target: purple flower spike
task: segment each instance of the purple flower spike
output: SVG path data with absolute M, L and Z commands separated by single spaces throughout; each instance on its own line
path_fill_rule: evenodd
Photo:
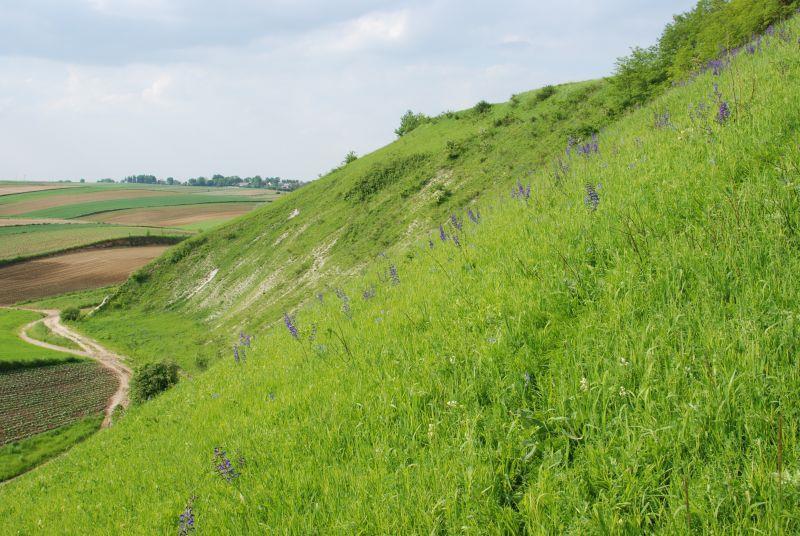
M 183 513 L 180 514 L 179 519 L 179 536 L 186 536 L 195 531 L 195 520 L 193 510 L 193 497 L 188 502 Z
M 461 246 L 460 241 L 457 235 L 453 235 L 453 241 L 456 246 L 460 248 Z
M 393 285 L 399 285 L 400 281 L 397 269 L 395 265 L 390 266 L 390 274 L 391 280 Z
M 239 355 L 239 349 L 237 345 L 234 345 L 233 348 L 233 353 L 234 359 L 236 363 L 239 363 L 240 358 Z
M 293 319 L 288 313 L 284 313 L 284 321 L 286 326 L 290 333 L 293 338 L 297 339 L 299 338 L 298 331 L 294 323 Z
M 480 220 L 480 213 L 478 212 L 477 214 L 475 213 L 470 209 L 468 211 L 468 216 L 471 221 L 475 224 L 478 224 Z
M 238 472 L 234 468 L 229 458 L 227 457 L 226 452 L 219 447 L 215 447 L 214 452 L 214 463 L 217 473 L 228 482 L 230 482 L 239 476 Z
M 454 227 L 458 230 L 460 231 L 462 228 L 462 224 L 459 220 L 455 214 L 451 215 L 451 222 Z
M 731 113 L 729 105 L 726 101 L 722 101 L 719 105 L 716 121 L 720 124 L 725 124 L 730 117 Z
M 439 237 L 440 235 L 440 240 L 443 242 L 447 240 L 447 236 L 444 229 L 443 225 L 440 225 L 439 232 L 440 230 Z

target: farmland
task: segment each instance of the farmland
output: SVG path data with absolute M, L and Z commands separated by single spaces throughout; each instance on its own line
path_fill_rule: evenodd
M 6 183 L 0 185 L 0 266 L 9 265 L 0 278 L 0 303 L 10 303 L 14 300 L 31 299 L 118 282 L 163 251 L 163 247 L 242 215 L 274 199 L 278 194 L 270 190 L 221 187 L 217 188 L 127 184 Z M 152 246 L 129 251 L 125 249 L 132 246 Z
M 143 266 L 166 251 L 167 245 L 133 247 L 115 247 L 74 252 L 0 267 L 0 304 L 8 305 L 21 301 L 43 298 L 69 292 L 112 285 L 122 282 L 134 271 Z
M 27 258 L 70 249 L 121 238 L 136 237 L 160 236 L 167 237 L 182 237 L 189 236 L 188 232 L 172 229 L 153 228 L 96 224 L 45 224 L 41 225 L 29 225 L 0 227 L 0 242 L 4 246 L 0 255 L 0 262 L 20 258 Z
M 79 358 L 66 354 L 33 346 L 22 341 L 18 336 L 19 331 L 26 325 L 43 317 L 39 313 L 28 311 L 5 309 L 0 308 L 0 372 L 16 369 L 59 363 L 80 361 Z
M 83 363 L 46 366 L 6 372 L 0 375 L 0 422 L 4 423 L 0 431 L 0 445 L 20 440 L 33 435 L 70 424 L 85 417 L 98 415 L 103 412 L 110 398 L 117 388 L 117 380 L 113 374 L 95 363 Z

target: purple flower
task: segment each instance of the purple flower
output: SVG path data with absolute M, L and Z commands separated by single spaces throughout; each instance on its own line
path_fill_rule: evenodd
M 724 124 L 730 117 L 731 113 L 729 105 L 726 101 L 720 101 L 719 107 L 716 119 L 719 124 Z
M 714 76 L 720 76 L 726 65 L 724 61 L 719 59 L 708 61 L 707 68 L 711 70 Z
M 236 363 L 239 363 L 240 358 L 239 357 L 239 349 L 237 345 L 233 345 L 233 355 Z
M 445 241 L 447 240 L 447 236 L 444 229 L 443 225 L 440 225 L 439 230 L 440 232 L 439 237 L 440 235 L 440 240 L 444 242 Z
M 350 302 L 349 298 L 346 294 L 342 289 L 336 289 L 336 294 L 342 302 L 342 312 L 349 317 L 351 313 Z
M 584 200 L 586 206 L 592 211 L 596 211 L 598 207 L 600 202 L 600 198 L 596 188 L 590 183 L 586 183 L 585 188 L 585 192 L 586 192 Z
M 661 113 L 655 113 L 655 127 L 658 129 L 666 128 L 671 126 L 670 114 L 668 111 Z
M 375 287 L 371 287 L 363 291 L 363 296 L 364 300 L 368 300 L 372 298 L 376 295 Z
M 434 244 L 433 240 L 429 238 L 428 242 L 429 246 L 429 249 L 434 249 Z
M 459 220 L 455 214 L 452 214 L 450 219 L 452 224 L 456 229 L 460 231 L 462 228 L 462 224 Z
M 284 313 L 284 322 L 292 337 L 299 340 L 298 330 L 294 324 L 294 320 L 288 313 Z
M 457 235 L 453 235 L 453 240 L 454 244 L 458 247 L 461 247 L 460 241 Z
M 193 510 L 193 503 L 194 497 L 189 499 L 189 500 L 183 512 L 179 517 L 179 536 L 186 536 L 195 531 L 195 520 Z
M 239 476 L 238 472 L 236 471 L 226 453 L 221 447 L 215 447 L 214 452 L 214 464 L 216 472 L 227 481 L 230 482 Z
M 516 186 L 512 191 L 512 198 L 522 199 L 526 201 L 530 198 L 531 187 L 530 183 L 526 188 L 518 179 Z
M 480 220 L 480 213 L 478 210 L 478 214 L 474 213 L 470 208 L 468 211 L 468 216 L 471 221 L 475 224 L 478 224 Z
M 390 266 L 390 277 L 393 285 L 399 285 L 400 281 L 397 269 L 395 265 Z

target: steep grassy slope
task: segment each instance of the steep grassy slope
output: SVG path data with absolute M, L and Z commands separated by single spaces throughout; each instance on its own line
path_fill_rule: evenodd
M 212 300 L 224 305 L 224 319 L 250 315 L 252 327 L 270 322 L 286 294 L 272 302 L 251 290 L 260 286 L 277 294 L 303 290 L 269 286 L 269 273 L 303 267 L 302 246 L 331 243 L 326 258 L 355 273 L 361 262 L 336 246 L 344 240 L 364 256 L 385 247 L 384 238 L 406 237 L 417 245 L 406 255 L 375 259 L 338 291 L 313 299 L 281 324 L 259 329 L 243 363 L 227 359 L 142 407 L 54 463 L 0 489 L 0 516 L 9 532 L 170 533 L 189 504 L 198 534 L 280 533 L 387 534 L 418 533 L 688 533 L 786 533 L 800 532 L 800 462 L 798 458 L 800 302 L 800 147 L 800 24 L 795 20 L 751 55 L 742 53 L 716 76 L 708 72 L 605 130 L 589 155 L 574 154 L 556 176 L 551 166 L 526 167 L 537 158 L 523 151 L 509 170 L 486 161 L 486 176 L 499 181 L 533 171 L 514 200 L 506 194 L 481 198 L 477 225 L 461 212 L 443 228 L 445 241 L 408 225 L 417 216 L 393 211 L 388 200 L 414 185 L 414 172 L 382 188 L 364 205 L 347 198 L 372 190 L 346 168 L 307 190 L 182 248 L 161 262 L 148 287 L 144 273 L 117 298 L 119 307 L 137 290 L 161 307 L 213 316 Z M 451 200 L 471 201 L 476 190 L 438 159 L 425 175 L 452 191 Z M 481 170 L 479 136 L 466 143 L 475 174 Z M 400 143 L 442 139 L 434 133 L 441 122 Z M 191 299 L 185 293 L 215 269 L 221 272 Z M 376 226 L 358 227 L 365 211 L 377 215 Z M 335 219 L 336 207 L 353 207 L 355 215 Z M 429 207 L 422 186 L 408 196 Z M 294 241 L 265 252 L 284 233 Z M 309 214 L 313 195 L 328 202 Z M 516 142 L 511 137 L 491 150 L 504 151 Z M 480 132 L 481 122 L 454 123 Z M 239 332 L 228 331 L 226 343 L 233 345 Z M 356 163 L 370 169 L 370 158 Z
M 398 251 L 428 236 L 430 231 L 454 211 L 474 203 L 489 192 L 506 191 L 517 179 L 527 177 L 537 168 L 552 166 L 554 153 L 562 154 L 567 137 L 584 138 L 609 123 L 609 85 L 602 80 L 525 93 L 481 112 L 477 109 L 445 114 L 382 149 L 334 171 L 327 176 L 215 232 L 191 240 L 141 272 L 123 287 L 108 309 L 85 325 L 86 330 L 142 361 L 167 358 L 177 359 L 183 368 L 191 368 L 197 354 L 213 361 L 219 344 L 209 344 L 209 325 L 219 332 L 220 326 L 259 330 L 279 317 L 285 308 L 292 307 L 365 268 L 367 262 L 385 252 Z M 169 322 L 157 322 L 143 335 L 139 326 L 148 324 L 154 313 L 169 315 Z M 179 331 L 190 335 L 179 339 L 168 335 Z

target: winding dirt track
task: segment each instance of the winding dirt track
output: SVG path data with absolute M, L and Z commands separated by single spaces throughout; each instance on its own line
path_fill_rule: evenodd
M 119 406 L 127 408 L 129 401 L 129 384 L 132 373 L 130 368 L 123 363 L 124 358 L 108 350 L 95 341 L 69 329 L 60 322 L 60 310 L 23 309 L 45 314 L 46 317 L 30 323 L 22 328 L 19 335 L 21 339 L 30 344 L 49 349 L 89 358 L 95 360 L 102 366 L 115 374 L 119 381 L 119 385 L 116 391 L 107 404 L 102 428 L 111 427 L 113 411 Z M 39 322 L 43 322 L 53 333 L 68 339 L 77 344 L 83 350 L 79 351 L 39 341 L 28 336 L 27 331 Z

